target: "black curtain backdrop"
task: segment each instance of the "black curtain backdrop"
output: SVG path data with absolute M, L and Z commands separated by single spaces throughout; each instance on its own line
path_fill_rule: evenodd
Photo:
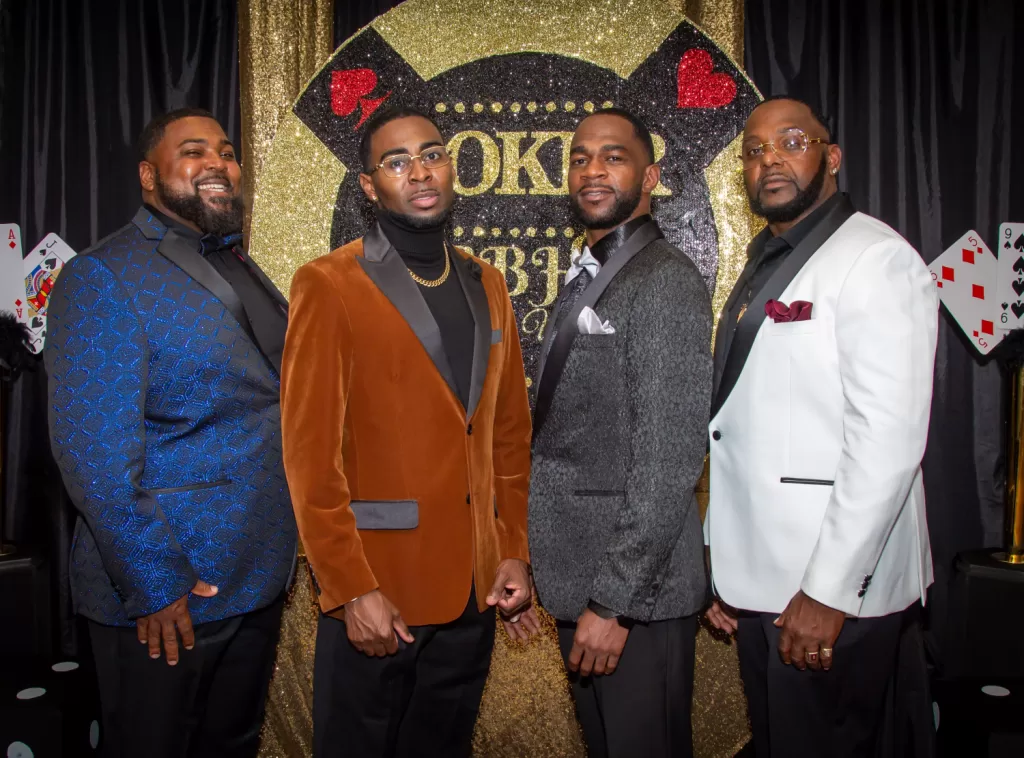
M 335 49 L 339 46 L 353 34 L 368 24 L 375 18 L 399 4 L 399 2 L 388 0 L 334 0 L 334 43 Z
M 0 185 L 0 221 L 20 224 L 25 254 L 48 232 L 55 232 L 80 252 L 128 222 L 140 202 L 135 142 L 145 123 L 158 114 L 184 105 L 209 109 L 237 144 L 240 126 L 237 13 L 234 0 L 0 0 Z M 67 562 L 73 516 L 49 450 L 45 407 L 46 381 L 41 364 L 4 391 L 10 391 L 8 428 L 5 443 L 5 539 L 50 557 L 55 644 L 65 654 L 74 652 L 75 634 L 67 588 Z
M 790 94 L 808 102 L 831 119 L 835 140 L 845 152 L 839 187 L 850 194 L 857 208 L 883 220 L 903 234 L 929 263 L 965 232 L 974 228 L 995 251 L 999 223 L 1024 220 L 1024 145 L 1024 93 L 1012 83 L 1024 81 L 1024 7 L 1016 0 L 747 0 L 745 6 L 745 67 L 764 95 Z M 932 656 L 941 664 L 941 645 L 947 629 L 947 589 L 957 551 L 1001 544 L 1005 474 L 1003 450 L 1004 384 L 999 367 L 993 360 L 984 365 L 945 312 L 941 317 L 929 443 L 923 466 L 936 579 L 930 598 Z

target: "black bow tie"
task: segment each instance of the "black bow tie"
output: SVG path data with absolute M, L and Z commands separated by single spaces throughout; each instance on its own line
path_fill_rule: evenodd
M 231 250 L 242 241 L 242 233 L 221 237 L 211 234 L 207 234 L 200 239 L 202 255 L 207 256 L 214 252 L 221 250 Z

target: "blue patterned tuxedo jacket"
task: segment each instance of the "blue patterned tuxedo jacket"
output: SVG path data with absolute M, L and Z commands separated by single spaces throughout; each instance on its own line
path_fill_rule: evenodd
M 45 361 L 49 377 L 49 422 L 52 448 L 70 496 L 79 512 L 71 556 L 71 583 L 76 612 L 103 624 L 124 626 L 184 596 L 200 578 L 220 588 L 215 598 L 188 598 L 194 624 L 222 619 L 268 606 L 285 589 L 295 558 L 296 530 L 282 463 L 278 371 L 258 348 L 237 295 L 190 241 L 170 230 L 143 207 L 131 223 L 70 262 L 60 273 L 49 306 Z M 252 262 L 248 262 L 281 308 L 287 302 Z

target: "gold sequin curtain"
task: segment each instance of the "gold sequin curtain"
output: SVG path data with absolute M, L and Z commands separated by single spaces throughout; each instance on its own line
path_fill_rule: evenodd
M 238 9 L 243 166 L 248 184 L 247 207 L 250 211 L 260 190 L 259 181 L 263 162 L 268 153 L 281 118 L 290 108 L 306 83 L 328 59 L 333 51 L 333 20 L 334 0 L 239 0 Z
M 243 141 L 242 152 L 248 188 L 249 209 L 260 192 L 261 169 L 279 125 L 288 129 L 288 110 L 307 82 L 332 53 L 333 0 L 239 0 L 239 18 Z M 495 650 L 474 739 L 474 755 L 488 758 L 539 757 L 584 757 L 585 749 L 578 728 L 551 621 L 545 614 L 548 634 L 528 645 L 512 643 L 498 626 Z M 289 758 L 312 755 L 312 675 L 317 611 L 303 558 L 286 608 L 260 748 L 260 758 Z M 734 646 L 715 640 L 703 627 L 698 635 L 693 720 L 695 754 L 700 758 L 731 757 L 748 739 L 749 731 Z M 745 245 L 759 227 L 749 212 L 734 165 L 727 159 L 736 151 L 734 144 L 707 169 L 706 176 L 719 235 L 719 266 L 712 306 L 719 312 L 742 267 Z M 743 0 L 665 0 L 666 12 L 683 12 L 736 61 L 743 63 Z M 706 478 L 699 487 L 706 507 Z M 320 224 L 324 218 L 310 218 L 308 224 Z

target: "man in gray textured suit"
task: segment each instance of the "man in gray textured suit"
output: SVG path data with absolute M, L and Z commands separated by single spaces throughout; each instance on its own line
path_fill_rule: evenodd
M 693 490 L 704 461 L 712 379 L 710 302 L 697 266 L 665 240 L 650 214 L 650 194 L 660 179 L 649 131 L 633 114 L 608 108 L 582 120 L 572 141 L 568 182 L 572 211 L 587 228 L 587 247 L 573 263 L 549 323 L 541 356 L 534 426 L 529 535 L 535 578 L 542 603 L 558 619 L 560 645 L 572 681 L 578 716 L 592 757 L 692 755 L 690 714 L 697 615 L 705 601 L 706 581 L 700 520 Z

